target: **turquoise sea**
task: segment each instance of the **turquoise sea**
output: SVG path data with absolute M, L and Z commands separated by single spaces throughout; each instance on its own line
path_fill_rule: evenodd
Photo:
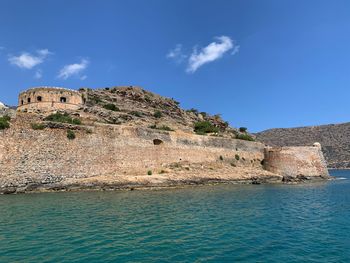
M 338 176 L 338 180 L 321 183 L 314 183 L 298 185 L 225 185 L 190 187 L 180 189 L 131 191 L 50 193 L 0 196 L 0 262 L 350 262 L 350 171 L 331 171 L 331 175 Z

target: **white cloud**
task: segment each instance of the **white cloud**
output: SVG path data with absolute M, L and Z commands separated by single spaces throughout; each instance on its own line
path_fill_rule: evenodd
M 170 50 L 166 56 L 167 58 L 172 59 L 178 63 L 181 63 L 187 56 L 183 54 L 182 50 L 182 46 L 181 44 L 177 44 L 174 49 Z
M 8 60 L 10 63 L 20 68 L 27 69 L 31 69 L 36 66 L 43 63 L 47 57 L 51 54 L 53 54 L 47 49 L 41 49 L 43 50 L 38 50 L 36 51 L 37 55 L 34 55 L 27 52 L 23 52 L 18 56 L 10 56 Z
M 39 69 L 35 72 L 34 78 L 37 79 L 41 79 L 42 77 L 42 71 L 43 70 Z
M 38 50 L 37 53 L 43 57 L 47 57 L 49 55 L 54 54 L 47 49 L 40 49 L 42 50 Z
M 222 57 L 225 53 L 233 48 L 235 47 L 235 50 L 234 51 L 236 54 L 238 52 L 239 48 L 237 45 L 236 48 L 233 41 L 230 37 L 224 36 L 220 36 L 222 37 L 217 37 L 217 42 L 213 42 L 199 51 L 195 48 L 188 61 L 188 66 L 186 70 L 186 72 L 190 73 L 194 73 L 199 68 L 205 64 L 212 62 Z
M 82 76 L 79 75 L 88 67 L 89 61 L 86 59 L 82 59 L 80 63 L 78 63 L 66 65 L 60 70 L 58 75 L 57 77 L 65 80 L 70 77 L 73 76 L 79 76 L 81 77 L 79 78 L 83 80 L 87 78 L 87 76 L 86 75 Z
M 12 64 L 17 66 L 21 68 L 30 69 L 44 62 L 48 56 L 52 54 L 48 49 L 41 49 L 43 50 L 38 50 L 36 51 L 37 55 L 33 55 L 27 52 L 22 53 L 18 56 L 10 56 L 8 60 Z

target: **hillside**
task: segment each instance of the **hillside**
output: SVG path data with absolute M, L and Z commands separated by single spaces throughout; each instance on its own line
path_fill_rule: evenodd
M 134 86 L 127 86 L 125 87 L 115 87 L 99 89 L 80 89 L 85 101 L 85 106 L 80 110 L 82 118 L 109 124 L 119 124 L 165 130 L 177 130 L 205 135 L 205 134 L 222 137 L 231 138 L 237 138 L 247 140 L 254 140 L 247 132 L 241 132 L 237 129 L 229 126 L 228 122 L 224 121 L 220 115 L 211 115 L 205 112 L 201 112 L 195 109 L 186 110 L 182 109 L 177 101 L 171 98 L 167 98 Z M 196 123 L 198 127 L 195 132 Z
M 321 143 L 323 152 L 329 168 L 350 168 L 350 123 L 344 123 L 340 124 L 335 124 L 316 126 L 293 128 L 270 129 L 256 134 L 258 140 L 263 142 L 266 144 L 276 146 L 292 146 L 311 145 L 315 142 Z

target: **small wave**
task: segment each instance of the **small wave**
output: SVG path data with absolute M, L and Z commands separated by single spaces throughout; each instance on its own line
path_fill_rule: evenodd
M 334 179 L 338 180 L 347 180 L 349 178 L 341 177 L 338 177 Z

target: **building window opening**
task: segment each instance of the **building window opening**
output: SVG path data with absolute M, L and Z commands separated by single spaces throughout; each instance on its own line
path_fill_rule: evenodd
M 159 139 L 154 139 L 153 141 L 154 145 L 159 145 L 163 144 L 163 141 Z
M 41 102 L 42 101 L 42 97 L 40 96 L 38 96 L 37 99 L 38 102 Z
M 61 103 L 66 103 L 67 102 L 67 98 L 65 97 L 61 97 L 60 100 Z
M 23 99 L 22 101 L 21 99 L 21 105 L 25 104 L 24 103 Z
M 27 101 L 29 104 L 31 102 L 31 98 L 28 98 Z

